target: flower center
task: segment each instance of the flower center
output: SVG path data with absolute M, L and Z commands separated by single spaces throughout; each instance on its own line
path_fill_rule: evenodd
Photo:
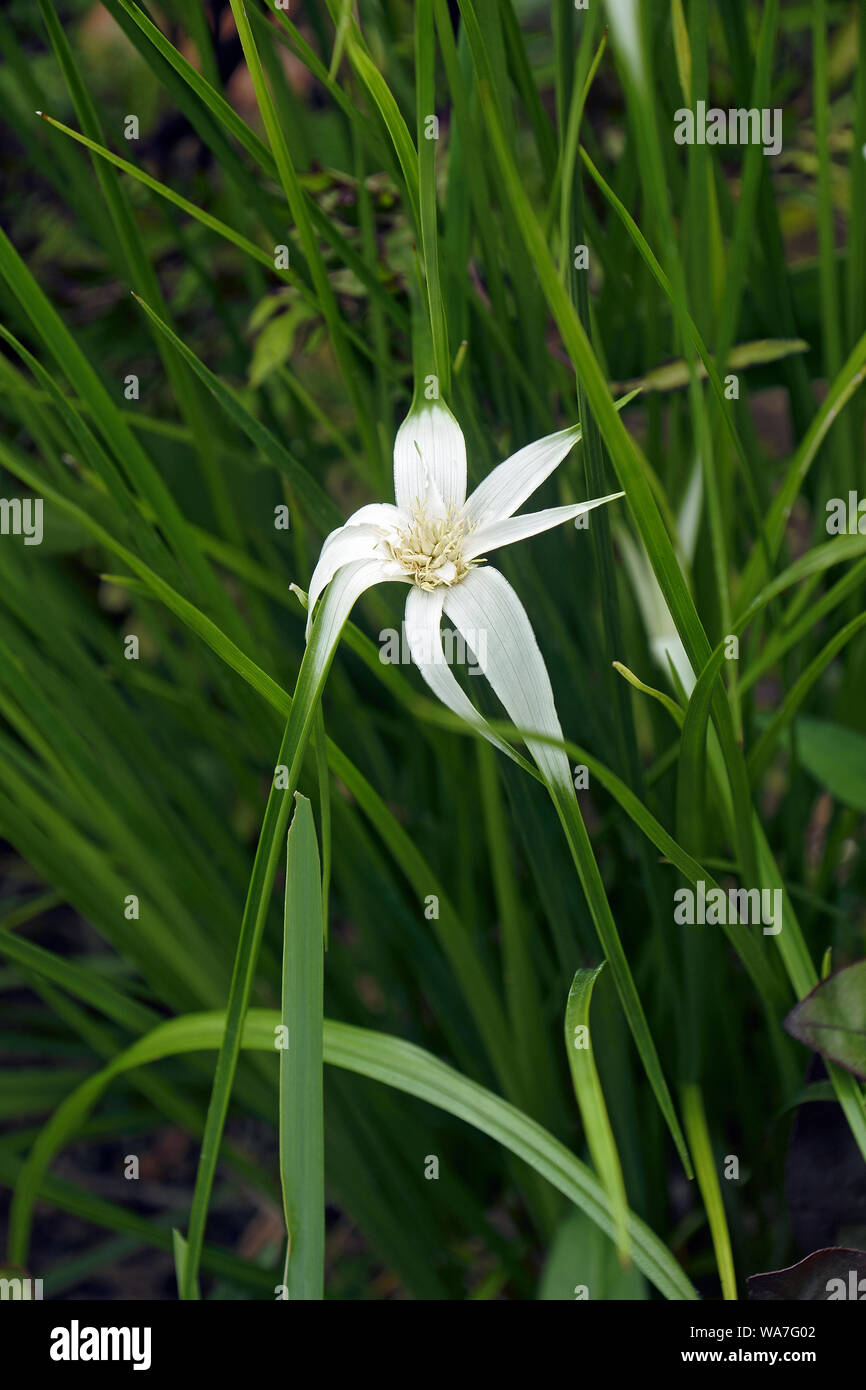
M 463 560 L 462 545 L 471 527 L 452 505 L 444 516 L 430 516 L 423 505 L 415 504 L 409 525 L 395 533 L 385 542 L 392 559 L 398 563 L 417 586 L 428 591 L 443 585 L 450 586 L 462 580 L 476 562 Z

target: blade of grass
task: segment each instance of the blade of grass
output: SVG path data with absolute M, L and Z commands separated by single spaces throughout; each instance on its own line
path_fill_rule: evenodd
M 589 909 L 606 959 L 609 963 L 626 1018 L 642 1063 L 688 1177 L 693 1176 L 689 1154 L 664 1075 L 660 1060 L 607 897 L 597 863 L 575 795 L 563 788 L 550 787 L 551 797 L 564 831 Z
M 296 793 L 294 814 L 287 838 L 287 870 L 284 915 L 283 989 L 281 1019 L 285 1041 L 280 1050 L 280 1168 L 288 1242 L 284 1280 L 290 1300 L 321 1300 L 324 1296 L 324 1150 L 322 1076 L 323 1058 L 323 915 L 319 856 L 310 801 Z
M 836 253 L 829 140 L 830 97 L 828 73 L 826 0 L 815 0 L 812 11 L 813 111 L 818 162 L 817 196 L 816 200 L 819 250 L 819 272 L 823 359 L 827 378 L 833 382 L 838 378 L 842 366 L 843 344 L 838 278 L 836 271 Z M 857 477 L 850 421 L 846 416 L 836 432 L 838 471 L 834 470 L 834 477 L 840 491 L 855 487 Z
M 434 362 L 440 390 L 447 400 L 450 396 L 450 375 L 451 365 L 448 347 L 447 329 L 440 283 L 436 189 L 436 153 L 438 142 L 427 129 L 428 117 L 435 117 L 435 93 L 434 86 L 435 52 L 432 0 L 418 0 L 415 11 L 415 45 L 417 112 L 419 214 L 422 255 Z
M 489 745 L 480 741 L 477 747 L 484 821 L 491 858 L 491 870 L 502 937 L 502 965 L 510 1028 L 514 1043 L 517 1067 L 522 1076 L 523 1107 L 554 1128 L 558 1107 L 547 1060 L 545 1022 L 535 961 L 532 954 L 529 924 L 521 904 L 508 836 L 496 763 Z
M 587 1141 L 596 1171 L 605 1189 L 616 1227 L 616 1244 L 623 1268 L 630 1264 L 628 1225 L 628 1205 L 621 1165 L 590 1041 L 589 1014 L 593 988 L 604 966 L 603 962 L 594 970 L 577 970 L 572 982 L 565 1012 L 565 1042 L 573 1086 L 582 1118 Z
M 764 529 L 771 559 L 777 555 L 783 540 L 786 525 L 796 498 L 820 447 L 834 421 L 866 377 L 866 331 L 859 339 L 839 373 L 833 381 L 818 411 L 793 456 L 765 518 Z M 748 607 L 760 587 L 769 577 L 769 568 L 762 553 L 755 547 L 744 568 L 737 595 L 739 612 Z
M 466 1078 L 419 1047 L 390 1036 L 326 1019 L 324 1023 L 324 1058 L 327 1063 L 365 1075 L 442 1108 L 496 1140 L 532 1166 L 581 1209 L 613 1240 L 616 1230 L 607 1196 L 590 1171 L 547 1131 L 498 1096 Z M 27 1180 L 21 1187 L 31 1204 L 56 1153 L 78 1129 L 115 1075 L 165 1056 L 220 1047 L 228 1025 L 225 1013 L 186 1015 L 163 1024 L 115 1058 L 109 1066 L 86 1081 L 67 1097 L 41 1132 L 26 1164 Z M 692 1300 L 699 1296 L 671 1254 L 646 1225 L 632 1213 L 629 1218 L 629 1236 L 636 1265 L 666 1298 Z M 243 1045 L 273 1054 L 275 1030 L 281 1023 L 278 1011 L 255 1009 L 248 1012 L 243 1031 Z M 22 1204 L 15 1224 L 21 1226 L 24 1215 Z
M 189 570 L 201 594 L 206 596 L 229 629 L 239 626 L 239 616 L 204 558 L 190 540 L 186 522 L 163 479 L 123 419 L 120 412 L 65 324 L 44 294 L 5 234 L 0 229 L 0 272 L 59 366 L 91 410 L 92 418 L 132 482 L 153 508 L 181 566 Z
M 336 505 L 319 484 L 276 438 L 273 434 L 250 413 L 233 391 L 205 366 L 197 356 L 158 316 L 144 301 L 138 300 L 142 309 L 156 325 L 176 346 L 185 359 L 202 380 L 225 411 L 240 427 L 262 453 L 290 482 L 293 488 L 306 505 L 311 518 L 327 532 L 342 524 L 344 517 Z
M 238 539 L 236 510 L 232 506 L 222 470 L 215 463 L 207 417 L 202 407 L 202 391 L 164 340 L 157 339 L 157 347 L 181 412 L 192 433 L 199 466 L 211 498 L 215 516 L 226 535 L 233 539 Z M 165 318 L 169 317 L 156 274 L 151 265 L 120 181 L 98 160 L 93 160 L 94 171 L 122 249 L 131 279 L 157 307 Z M 40 10 L 83 129 L 95 141 L 104 145 L 104 134 L 94 105 L 77 69 L 71 47 L 57 16 L 52 0 L 39 0 Z
M 695 1083 L 683 1087 L 682 1105 L 685 1124 L 695 1162 L 696 1176 L 707 1214 L 722 1288 L 723 1298 L 727 1301 L 737 1301 L 737 1289 L 730 1238 L 714 1156 L 709 1135 L 701 1090 Z
M 282 186 L 295 224 L 310 273 L 321 313 L 324 317 L 343 380 L 368 457 L 379 462 L 380 442 L 373 425 L 367 390 L 362 385 L 363 379 L 358 372 L 339 311 L 334 293 L 307 211 L 305 198 L 283 133 L 276 114 L 243 0 L 230 0 L 232 11 L 255 92 L 257 102 Z

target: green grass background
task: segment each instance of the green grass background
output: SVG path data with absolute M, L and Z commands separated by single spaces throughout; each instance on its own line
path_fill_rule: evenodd
M 2 851 L 0 1181 L 14 1195 L 8 1256 L 66 1295 L 159 1249 L 183 1296 L 271 1297 L 284 1276 L 284 1212 L 313 1247 L 288 1278 L 301 1296 L 338 1298 L 527 1298 L 744 1296 L 744 1277 L 806 1254 L 791 1218 L 792 1118 L 803 1101 L 808 1055 L 781 1023 L 823 970 L 863 956 L 866 536 L 829 537 L 826 502 L 864 486 L 866 6 L 642 0 L 639 6 L 380 0 L 310 2 L 301 17 L 255 0 L 210 9 L 187 0 L 6 6 L 0 19 L 4 225 L 0 240 L 0 462 L 4 495 L 44 498 L 45 543 L 0 537 L 0 830 Z M 415 670 L 379 662 L 377 634 L 400 623 L 402 593 L 377 589 L 360 600 L 327 678 L 304 648 L 304 591 L 324 535 L 363 502 L 391 498 L 392 438 L 424 370 L 433 368 L 468 440 L 470 486 L 521 445 L 579 419 L 584 440 L 534 500 L 542 507 L 624 488 L 625 502 L 496 557 L 524 600 L 549 668 L 571 759 L 590 768 L 590 784 L 568 808 L 434 705 Z M 786 890 L 781 934 L 676 926 L 673 892 L 697 878 Z M 674 111 L 696 102 L 781 109 L 784 151 L 674 144 Z M 177 1130 L 190 1138 L 175 1207 L 149 1212 L 87 1165 L 105 1143 L 110 1173 Z M 819 1093 L 848 1149 L 851 1193 L 861 1180 L 866 1128 L 860 1082 L 837 1068 Z M 579 970 L 595 1068 L 571 1070 L 563 1025 Z M 866 1217 L 843 1184 L 825 1230 L 854 1244 Z M 300 1072 L 268 1055 L 281 1018 L 309 1043 Z M 44 1234 L 58 1210 L 87 1224 L 77 1247 L 52 1249 Z M 698 681 L 692 694 L 656 654 L 662 636 L 688 657 Z M 324 917 L 324 1134 L 317 1091 L 323 1013 L 314 960 Z M 646 1020 L 637 1020 L 618 960 L 627 961 Z M 284 837 L 299 789 L 295 870 Z M 494 719 L 503 714 L 471 678 L 467 687 Z M 291 768 L 288 788 L 272 787 L 277 762 Z

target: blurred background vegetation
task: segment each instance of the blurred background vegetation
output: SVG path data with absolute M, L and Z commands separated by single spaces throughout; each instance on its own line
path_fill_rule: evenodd
M 0 1180 L 4 1204 L 40 1126 L 73 1085 L 164 1016 L 225 1005 L 252 858 L 282 728 L 281 716 L 169 605 L 147 575 L 160 577 L 290 693 L 303 651 L 305 613 L 288 586 L 306 587 L 323 535 L 358 505 L 390 496 L 391 442 L 412 396 L 411 316 L 419 241 L 391 111 L 362 60 L 365 53 L 412 134 L 416 131 L 416 7 L 397 0 L 247 6 L 317 251 L 312 257 L 278 179 L 228 3 L 13 0 L 0 13 L 0 162 L 6 247 L 0 259 L 2 493 L 45 496 L 44 544 L 0 537 L 0 1051 Z M 673 277 L 674 300 L 659 284 L 615 205 L 566 141 L 568 118 L 604 37 L 604 7 L 480 1 L 475 5 L 519 174 L 614 395 L 643 387 L 625 413 L 712 646 L 733 628 L 774 496 L 866 326 L 866 10 L 852 3 L 640 3 L 652 92 L 635 94 L 612 44 L 602 50 L 579 129 L 580 145 Z M 585 1143 L 568 1075 L 562 1016 L 573 972 L 602 958 L 567 847 L 543 789 L 470 737 L 438 725 L 416 672 L 381 666 L 368 639 L 400 623 L 400 593 L 366 595 L 333 667 L 324 701 L 325 728 L 355 775 L 308 757 L 303 777 L 331 863 L 325 1014 L 413 1040 L 517 1103 L 583 1156 Z M 677 873 L 594 778 L 579 802 L 668 1080 L 699 1085 L 717 1168 L 738 1155 L 740 1179 L 721 1183 L 738 1280 L 825 1245 L 866 1240 L 864 1162 L 832 1097 L 801 1104 L 809 1056 L 780 1026 L 795 998 L 767 946 L 778 997 L 762 1000 L 724 936 L 672 924 Z M 418 1101 L 332 1068 L 326 1073 L 327 1291 L 333 1299 L 569 1297 L 579 1281 L 597 1298 L 652 1296 L 589 1221 L 484 1136 Z M 829 947 L 835 968 L 863 956 L 866 642 L 850 625 L 862 609 L 864 546 L 852 539 L 834 567 L 808 575 L 745 631 L 727 694 L 746 753 L 798 692 L 752 774 L 755 805 L 817 970 Z M 487 134 L 463 6 L 436 4 L 435 109 L 441 288 L 454 366 L 451 405 L 468 439 L 470 483 L 523 443 L 589 415 Z M 214 1058 L 202 1053 L 120 1078 L 45 1180 L 28 1266 L 52 1297 L 173 1298 L 171 1227 L 186 1224 Z M 645 553 L 624 512 L 532 541 L 501 559 L 533 618 L 567 736 L 615 771 L 670 833 L 678 833 L 679 730 L 659 701 L 631 690 L 611 662 L 681 698 L 658 643 Z M 665 1240 L 704 1296 L 719 1297 L 718 1263 L 700 1190 L 685 1179 L 607 978 L 592 998 L 594 1047 L 632 1207 Z M 284 1240 L 276 1173 L 274 1068 L 257 1056 L 241 1058 L 208 1234 L 204 1291 L 215 1297 L 272 1297 Z M 863 484 L 863 403 L 855 393 L 803 471 L 776 570 L 826 542 L 825 503 Z M 675 146 L 672 113 L 702 96 L 723 107 L 755 104 L 782 109 L 783 153 Z M 452 967 L 456 940 L 472 947 L 498 1000 L 511 1051 L 502 1075 Z M 708 384 L 689 383 L 681 309 L 740 383 L 731 409 L 746 472 Z M 597 431 L 545 487 L 540 506 L 614 490 L 611 465 Z M 691 848 L 721 881 L 738 866 L 711 791 Z M 38 110 L 83 133 L 221 223 L 210 225 L 37 117 Z M 282 920 L 276 892 L 257 970 L 256 1005 L 279 1003 Z M 659 133 L 663 187 L 640 155 L 648 108 Z M 576 240 L 590 247 L 586 280 L 568 273 Z M 179 336 L 186 354 L 141 311 L 132 290 Z M 123 1178 L 125 1155 L 140 1156 L 140 1181 Z M 272 268 L 279 245 L 290 249 L 286 274 Z

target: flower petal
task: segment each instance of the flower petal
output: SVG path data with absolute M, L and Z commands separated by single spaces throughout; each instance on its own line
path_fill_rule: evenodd
M 394 481 L 397 506 L 407 511 L 424 502 L 429 483 L 435 487 L 445 510 L 450 505 L 461 508 L 466 496 L 466 449 L 463 434 L 455 418 L 443 403 L 430 401 L 414 406 L 398 430 L 394 447 Z
M 371 503 L 361 507 L 347 519 L 345 526 L 356 526 L 362 524 L 369 524 L 389 532 L 406 526 L 410 519 L 408 515 L 398 507 L 390 503 Z
M 497 466 L 479 485 L 467 501 L 465 511 L 466 518 L 476 527 L 511 516 L 554 470 L 581 437 L 580 426 L 575 426 L 545 437 L 526 446 Z
M 460 583 L 445 591 L 444 610 L 471 649 L 512 723 L 524 730 L 531 730 L 559 740 L 563 737 L 548 673 L 528 617 L 518 596 L 503 575 L 490 567 L 472 570 Z M 569 762 L 564 750 L 526 737 L 526 744 L 543 775 L 552 783 L 572 787 Z
M 479 527 L 468 536 L 462 547 L 463 559 L 469 560 L 497 548 L 545 531 L 574 518 L 608 502 L 624 496 L 623 491 L 603 497 L 580 503 L 553 508 L 488 523 Z
M 642 617 L 652 657 L 671 680 L 671 662 L 688 698 L 695 685 L 695 676 L 645 549 L 635 540 L 625 526 L 617 524 L 614 528 L 614 537 Z
M 381 539 L 380 531 L 376 526 L 365 524 L 347 524 L 329 533 L 324 543 L 310 581 L 308 605 L 307 637 L 311 628 L 316 601 L 339 569 L 353 561 L 383 559 L 376 549 Z
M 320 660 L 330 661 L 330 653 L 337 642 L 343 627 L 355 602 L 365 590 L 379 583 L 405 579 L 399 567 L 394 562 L 368 558 L 355 560 L 343 565 L 333 577 L 321 605 L 314 634 L 317 649 L 322 655 Z
M 451 711 L 479 730 L 492 743 L 510 756 L 512 752 L 500 737 L 493 732 L 455 678 L 445 658 L 440 627 L 443 608 L 444 589 L 425 591 L 413 585 L 407 598 L 405 613 L 406 638 L 413 661 L 432 692 Z

